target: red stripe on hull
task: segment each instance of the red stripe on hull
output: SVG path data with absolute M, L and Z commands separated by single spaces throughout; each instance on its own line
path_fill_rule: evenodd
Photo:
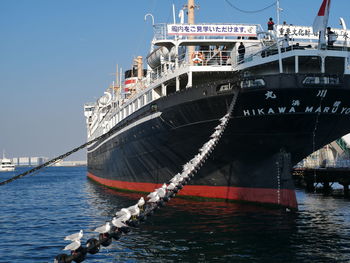
M 286 189 L 281 189 L 279 201 L 278 200 L 278 189 L 252 188 L 236 187 L 216 186 L 194 185 L 186 185 L 179 193 L 179 195 L 186 196 L 190 196 L 210 198 L 214 198 L 245 201 L 252 202 L 274 204 L 297 209 L 297 202 L 295 192 L 294 190 Z M 86 175 L 91 179 L 103 185 L 114 188 L 134 191 L 147 192 L 151 192 L 162 185 L 161 184 L 119 181 L 101 178 L 89 173 Z

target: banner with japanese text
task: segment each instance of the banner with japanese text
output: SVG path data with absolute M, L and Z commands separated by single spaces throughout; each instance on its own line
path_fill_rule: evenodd
M 318 32 L 314 33 L 312 27 L 303 26 L 287 25 L 278 25 L 277 28 L 278 37 L 282 37 L 286 34 L 292 39 L 302 39 L 317 40 L 319 39 Z M 331 30 L 335 33 L 338 41 L 344 41 L 349 39 L 350 35 L 350 30 L 344 31 L 346 30 L 333 28 Z
M 197 24 L 193 25 L 185 24 L 168 24 L 167 29 L 168 35 L 208 35 L 216 36 L 220 35 L 229 36 L 247 36 L 256 37 L 256 25 L 252 25 L 230 24 Z

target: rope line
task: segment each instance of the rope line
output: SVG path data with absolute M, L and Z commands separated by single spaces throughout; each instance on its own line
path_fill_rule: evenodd
M 227 4 L 228 4 L 234 9 L 240 12 L 245 13 L 258 13 L 270 8 L 276 5 L 276 2 L 273 3 L 261 9 L 257 10 L 244 10 L 239 8 L 232 4 L 229 0 L 225 0 Z
M 100 233 L 97 239 L 92 237 L 86 241 L 86 247 L 81 246 L 80 240 L 83 236 L 83 230 L 78 233 L 67 236 L 65 240 L 74 241 L 63 249 L 70 250 L 72 254 L 60 254 L 55 257 L 54 262 L 59 263 L 81 262 L 85 260 L 87 253 L 94 254 L 99 252 L 101 246 L 107 247 L 111 244 L 113 240 L 119 240 L 122 235 L 130 232 L 130 227 L 135 227 L 144 222 L 158 209 L 164 206 L 170 199 L 175 197 L 178 192 L 190 181 L 203 165 L 218 143 L 227 126 L 239 94 L 239 90 L 235 91 L 231 103 L 226 114 L 220 119 L 220 123 L 216 126 L 214 131 L 211 135 L 209 140 L 200 148 L 198 153 L 189 161 L 183 165 L 182 173 L 177 173 L 169 182 L 148 195 L 149 200 L 145 202 L 142 196 L 137 204 L 127 208 L 123 208 L 116 212 L 115 217 L 104 225 L 95 229 L 95 231 Z
M 52 159 L 42 164 L 22 173 L 4 181 L 0 182 L 0 186 L 4 185 L 28 175 L 38 171 L 63 159 L 80 150 L 85 148 L 91 144 L 101 139 L 104 139 L 108 137 L 113 133 L 115 132 L 114 128 L 106 133 L 96 138 L 81 145 L 66 153 Z

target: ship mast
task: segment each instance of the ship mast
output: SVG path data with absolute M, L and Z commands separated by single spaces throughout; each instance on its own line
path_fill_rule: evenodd
M 277 0 L 276 3 L 277 18 L 277 27 L 280 23 L 280 12 L 282 9 L 280 7 L 280 2 L 281 1 Z
M 188 0 L 187 11 L 188 9 L 188 24 L 194 24 L 195 22 L 195 14 L 194 12 L 195 8 L 195 4 L 194 0 Z M 189 46 L 188 49 L 188 53 L 190 59 L 195 51 L 195 47 L 193 46 Z M 192 65 L 194 64 L 191 58 L 190 60 L 190 64 Z M 189 36 L 189 39 L 193 39 L 193 37 L 191 36 Z

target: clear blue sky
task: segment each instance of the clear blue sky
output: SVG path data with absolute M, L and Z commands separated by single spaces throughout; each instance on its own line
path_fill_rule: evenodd
M 85 142 L 86 138 L 85 120 L 83 114 L 83 104 L 97 99 L 114 79 L 113 74 L 117 63 L 125 69 L 130 66 L 133 57 L 139 55 L 146 56 L 152 36 L 151 21 L 143 21 L 145 13 L 154 13 L 155 22 L 172 22 L 172 3 L 179 9 L 186 2 L 181 0 L 135 0 L 131 1 L 111 0 L 0 0 L 0 150 L 5 149 L 9 157 L 30 156 L 42 156 L 55 157 Z M 196 15 L 196 22 L 214 22 L 259 23 L 265 26 L 268 17 L 277 18 L 274 7 L 257 14 L 248 14 L 239 12 L 228 5 L 225 0 L 196 0 L 200 8 Z M 280 0 L 281 6 L 284 10 L 281 15 L 281 21 L 285 20 L 289 23 L 301 25 L 311 25 L 322 0 Z M 330 26 L 339 27 L 339 17 L 343 17 L 350 27 L 350 0 L 332 0 Z M 247 10 L 257 10 L 271 4 L 274 0 L 229 0 L 237 7 Z M 81 160 L 86 159 L 84 150 L 70 159 Z

